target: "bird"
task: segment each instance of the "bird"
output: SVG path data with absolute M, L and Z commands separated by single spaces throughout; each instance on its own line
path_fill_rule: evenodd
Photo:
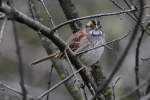
M 99 61 L 104 51 L 104 46 L 97 48 L 94 47 L 96 47 L 104 44 L 105 42 L 105 35 L 103 31 L 102 31 L 98 21 L 94 20 L 90 20 L 85 26 L 84 28 L 83 28 L 79 31 L 75 33 L 73 38 L 71 38 L 68 42 L 69 47 L 76 53 L 78 54 L 79 53 L 83 51 L 89 50 L 89 51 L 86 52 L 80 55 L 79 56 L 80 59 L 82 63 L 86 65 L 87 66 L 91 66 Z M 88 49 L 91 49 L 94 48 L 96 49 L 90 50 Z
M 105 42 L 105 34 L 101 29 L 100 22 L 96 20 L 92 20 L 88 21 L 86 25 L 78 31 L 73 34 L 68 40 L 67 43 L 67 48 L 69 48 L 76 54 L 77 54 L 83 51 L 89 50 L 89 51 L 86 52 L 81 54 L 80 56 L 79 54 L 79 58 L 83 64 L 89 68 L 94 64 L 99 61 L 104 51 L 104 46 L 97 48 L 94 47 L 96 47 L 104 44 Z M 41 59 L 37 60 L 31 63 L 33 64 L 33 65 L 49 59 L 50 58 L 55 56 L 59 53 L 55 53 L 55 54 L 50 55 L 47 57 L 45 57 Z M 88 49 L 91 49 L 94 48 L 96 49 L 90 50 Z

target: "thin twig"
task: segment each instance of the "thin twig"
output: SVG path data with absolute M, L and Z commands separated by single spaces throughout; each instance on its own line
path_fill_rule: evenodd
M 69 64 L 74 75 L 77 82 L 80 81 L 80 80 L 75 73 L 75 70 L 70 60 L 66 51 L 65 49 L 64 53 Z
M 131 4 L 131 7 L 127 0 L 124 0 L 125 4 L 131 9 L 131 8 L 136 6 L 132 5 Z M 134 17 L 137 19 L 137 16 L 135 12 L 133 12 Z
M 148 58 L 141 58 L 142 61 L 146 61 L 150 60 L 150 57 L 146 57 Z
M 82 92 L 84 92 L 83 89 L 82 87 L 81 89 L 81 83 L 80 83 L 81 81 L 78 77 L 76 72 L 75 74 L 75 70 L 70 60 L 66 51 L 65 49 L 64 53 L 69 64 L 73 73 L 76 80 L 74 81 L 78 83 L 75 84 L 79 85 L 78 88 L 79 88 L 82 95 L 82 99 L 85 100 L 86 100 L 85 96 L 86 98 L 85 93 Z
M 44 92 L 39 96 L 38 95 L 38 100 L 40 100 L 46 95 L 50 92 L 57 88 L 65 82 L 67 81 L 74 76 L 74 73 L 73 73 L 58 83 L 53 86 L 48 90 Z M 78 73 L 86 67 L 84 65 L 83 67 L 79 69 L 76 71 L 75 70 L 75 74 Z
M 120 6 L 118 2 L 114 0 L 110 0 L 115 6 L 122 10 L 125 10 L 125 8 L 124 8 L 121 6 Z M 137 19 L 133 17 L 130 13 L 126 13 L 127 15 L 131 17 L 134 21 L 137 21 Z M 131 7 L 130 9 L 132 9 Z
M 39 31 L 39 28 L 42 32 L 43 28 L 44 28 L 45 31 L 49 31 L 49 33 L 54 33 L 54 31 L 55 31 L 62 27 L 63 26 L 64 26 L 72 22 L 79 21 L 77 20 L 82 20 L 92 18 L 101 17 L 108 16 L 117 15 L 130 12 L 137 11 L 141 9 L 134 9 L 135 8 L 131 9 L 122 11 L 109 13 L 98 14 L 87 16 L 74 19 L 70 20 L 64 22 L 59 24 L 60 25 L 56 25 L 53 29 L 49 30 L 48 27 L 45 26 L 37 21 L 33 20 L 29 17 L 18 11 L 19 10 L 14 9 L 14 11 L 7 5 L 3 5 L 5 6 L 0 7 L 0 11 L 4 12 L 5 13 L 13 13 L 11 12 L 16 13 L 13 15 L 16 15 L 17 19 L 14 20 L 16 20 L 20 22 L 20 21 L 25 24 L 34 29 L 35 30 Z M 145 9 L 150 7 L 150 5 L 146 5 L 148 6 L 144 6 L 142 9 Z
M 87 16 L 74 19 L 69 20 L 64 22 L 57 25 L 52 29 L 51 28 L 51 33 L 53 33 L 60 28 L 72 22 L 76 22 L 75 21 L 87 19 L 99 17 L 109 16 L 118 15 L 122 14 L 136 11 L 141 10 L 139 9 L 137 9 L 133 8 L 128 10 L 124 10 L 117 12 L 108 13 L 96 14 Z M 146 5 L 148 6 L 144 6 L 143 8 L 140 8 L 143 9 L 150 8 L 150 5 Z
M 16 32 L 15 22 L 12 22 L 13 26 L 13 32 L 14 30 L 13 34 L 14 32 L 14 36 L 16 47 L 16 52 L 18 60 L 19 61 L 18 68 L 20 79 L 20 84 L 22 91 L 23 96 L 22 94 L 22 100 L 26 100 L 27 98 L 27 92 L 24 85 L 24 71 L 22 58 L 21 53 L 20 46 L 17 33 Z
M 136 22 L 138 17 L 137 16 L 135 12 L 133 12 L 134 17 L 129 13 L 125 13 L 132 19 L 134 19 L 132 20 Z M 118 1 L 110 0 L 115 6 L 122 10 L 124 9 L 126 8 L 124 8 L 117 3 L 117 2 Z M 132 9 L 134 6 L 135 9 L 139 9 L 137 8 L 136 7 L 133 3 L 132 0 L 130 0 L 130 2 L 132 6 L 130 6 L 128 2 L 125 0 L 124 1 L 129 8 Z M 150 32 L 145 28 L 144 27 L 144 26 L 140 24 L 141 29 L 143 30 L 143 28 L 148 35 L 150 34 Z M 144 8 L 149 8 L 149 6 L 144 6 Z
M 47 56 L 36 60 L 31 63 L 31 65 L 35 65 L 42 62 L 50 59 L 56 56 L 57 55 L 58 55 L 57 51 L 56 53 L 51 54 Z
M 124 35 L 123 36 L 113 40 L 105 43 L 101 45 L 97 46 L 93 48 L 87 49 L 87 50 L 76 53 L 77 56 L 85 53 L 92 50 L 105 46 L 110 44 L 121 40 L 125 38 L 130 34 L 128 33 Z
M 27 93 L 24 83 L 25 85 L 24 80 L 24 69 L 23 62 L 22 58 L 20 45 L 19 40 L 19 38 L 17 32 L 16 25 L 14 21 L 12 21 L 14 38 L 16 49 L 16 53 L 19 64 L 18 65 L 18 70 L 20 78 L 20 84 L 22 91 L 22 100 L 27 100 Z M 14 7 L 13 1 L 9 2 L 11 5 L 9 6 Z
M 34 19 L 40 21 L 40 17 L 38 16 L 37 11 L 35 7 L 34 2 L 32 0 L 28 0 L 29 10 L 31 12 L 33 20 Z M 51 86 L 51 81 L 52 77 L 51 79 L 52 76 L 53 66 L 53 64 L 49 73 L 49 77 L 48 86 L 48 90 Z M 40 60 L 32 62 L 31 66 L 32 65 L 34 65 L 42 61 Z M 47 98 L 45 99 L 49 100 L 49 94 L 47 94 Z M 53 55 L 54 57 L 56 54 Z M 49 55 L 49 57 L 50 57 L 50 56 Z M 52 55 L 51 55 L 51 56 L 52 56 Z
M 145 31 L 144 29 L 143 29 L 137 43 L 136 51 L 135 60 L 135 79 L 136 85 L 138 88 L 139 83 L 140 85 L 139 76 L 139 60 L 140 48 L 142 41 Z M 140 97 L 140 90 L 137 89 L 136 93 L 138 97 L 139 99 Z
M 42 4 L 44 8 L 49 19 L 53 27 L 55 27 L 55 22 L 54 22 L 50 13 L 48 9 L 45 4 L 44 0 L 39 0 Z
M 148 82 L 149 81 L 145 81 L 141 83 L 141 84 L 137 86 L 132 90 L 128 93 L 123 96 L 120 97 L 116 100 L 124 100 L 128 97 L 135 93 L 136 91 L 145 86 Z
M 37 14 L 37 10 L 35 9 L 35 5 L 34 5 L 32 0 L 27 0 L 28 4 L 29 7 L 28 7 L 33 19 L 36 20 L 38 20 L 40 23 L 40 19 L 39 16 Z
M 148 84 L 145 91 L 145 95 L 146 95 L 150 93 L 150 81 L 149 79 Z
M 0 81 L 0 85 L 1 85 L 12 91 L 17 94 L 22 95 L 22 92 L 18 90 L 7 85 L 1 82 Z
M 127 0 L 124 0 L 125 4 L 131 9 L 131 5 L 129 4 Z
M 116 99 L 115 94 L 115 88 L 117 83 L 119 82 L 120 78 L 121 77 L 117 77 L 113 83 L 112 85 L 112 89 L 113 93 L 112 91 L 113 100 L 116 100 L 115 97 Z
M 50 70 L 49 75 L 48 88 L 47 88 L 48 90 L 51 86 L 52 81 L 51 83 L 52 80 L 52 74 L 54 66 L 52 65 Z M 49 100 L 49 96 L 50 97 L 48 93 L 47 95 L 47 100 Z
M 142 97 L 142 98 L 139 99 L 142 100 L 150 100 L 150 93 L 148 94 L 147 95 Z
M 0 32 L 0 44 L 2 42 L 4 31 L 6 25 L 8 20 L 7 17 L 5 17 L 2 24 Z
M 6 84 L 5 84 L 0 81 L 0 85 L 1 85 L 12 91 L 17 94 L 21 95 L 22 96 L 23 95 L 22 92 L 17 89 L 11 87 Z M 33 97 L 31 95 L 27 94 L 27 97 L 32 100 L 33 100 Z

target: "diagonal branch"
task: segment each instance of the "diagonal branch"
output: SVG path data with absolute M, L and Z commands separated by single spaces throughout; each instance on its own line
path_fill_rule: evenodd
M 148 81 L 147 80 L 143 82 L 137 86 L 132 90 L 126 94 L 122 96 L 115 100 L 124 100 L 128 97 L 132 95 L 138 90 L 146 85 L 147 85 Z
M 0 32 L 0 42 L 1 44 L 4 32 L 5 27 L 7 23 L 7 19 L 8 20 L 6 16 L 3 20 Z M 1 19 L 0 18 L 0 20 L 1 20 Z
M 0 85 L 1 85 L 9 90 L 10 90 L 17 94 L 22 96 L 23 95 L 22 92 L 17 89 L 11 87 L 4 83 L 0 81 Z M 34 100 L 34 99 L 31 95 L 27 94 L 28 99 L 30 100 Z
M 61 85 L 70 79 L 75 75 L 73 74 L 76 74 L 85 69 L 85 67 L 82 67 L 76 71 L 61 81 L 53 86 L 49 89 L 44 92 L 39 96 L 38 95 L 38 100 L 42 100 L 40 99 L 42 98 L 49 93 L 60 86 Z
M 12 22 L 13 24 L 14 37 L 16 46 L 16 52 L 19 64 L 18 65 L 18 70 L 20 78 L 20 84 L 22 91 L 22 100 L 26 100 L 27 98 L 27 92 L 25 88 L 24 81 L 24 71 L 22 58 L 21 53 L 20 46 L 17 33 L 16 32 L 15 22 Z
M 139 86 L 140 82 L 139 77 L 139 58 L 140 60 L 139 56 L 140 52 L 140 48 L 142 41 L 145 31 L 144 29 L 143 29 L 138 40 L 136 49 L 135 62 L 135 78 L 136 86 Z M 136 92 L 138 98 L 140 98 L 140 91 L 138 88 Z
M 114 0 L 110 0 L 115 6 L 122 10 L 125 10 L 125 8 L 121 7 L 119 3 Z M 134 21 L 138 20 L 129 13 L 126 13 L 127 15 L 131 17 Z M 130 7 L 130 9 L 131 9 L 131 8 Z
M 78 77 L 76 72 L 75 74 L 75 70 L 69 58 L 67 52 L 66 54 L 66 49 L 64 52 L 66 58 L 68 62 L 70 67 L 71 67 L 72 72 L 75 78 L 75 84 L 73 85 L 79 85 L 76 87 L 78 87 L 82 95 L 81 98 L 82 96 L 82 100 L 85 100 L 85 96 L 86 97 L 83 92 L 83 89 L 81 87 L 82 82 L 81 84 L 81 79 L 78 78 L 80 77 Z

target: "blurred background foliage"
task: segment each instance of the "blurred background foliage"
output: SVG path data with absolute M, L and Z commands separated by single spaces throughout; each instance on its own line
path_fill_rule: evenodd
M 22 24 L 16 23 L 17 31 L 18 36 L 19 34 L 20 45 L 21 43 L 21 49 L 23 60 L 25 71 L 25 81 L 27 89 L 29 93 L 35 96 L 39 95 L 41 92 L 47 89 L 47 85 L 49 78 L 49 73 L 51 65 L 51 61 L 46 61 L 39 64 L 35 66 L 30 65 L 32 61 L 43 56 L 47 55 L 39 40 L 39 38 L 35 31 L 32 30 L 28 27 Z M 4 36 L 0 45 L 0 81 L 1 81 L 15 88 L 20 89 L 19 82 L 19 76 L 17 66 L 18 62 L 16 58 L 16 50 L 14 40 L 12 25 L 11 21 L 9 21 L 6 27 L 4 32 Z M 102 28 L 106 35 L 106 41 L 109 41 L 118 37 L 120 37 L 127 33 L 131 33 L 133 27 L 135 23 L 126 13 L 121 15 L 98 18 L 101 22 Z M 134 65 L 135 59 L 135 43 L 129 53 L 120 71 L 116 75 L 116 77 L 121 77 L 121 79 L 118 83 L 116 87 L 116 96 L 120 96 L 128 92 L 135 87 Z M 109 0 L 72 0 L 75 5 L 80 16 L 85 16 L 100 13 L 113 12 L 120 10 L 112 4 Z M 112 66 L 116 61 L 120 54 L 124 49 L 128 41 L 128 37 L 118 42 L 109 45 L 114 49 L 112 50 L 105 49 L 105 52 L 100 60 L 102 64 L 104 73 L 107 77 L 112 70 Z M 60 6 L 57 0 L 44 0 L 44 1 L 48 7 L 54 21 L 55 21 L 56 25 L 65 21 L 66 19 Z M 50 95 L 51 100 L 71 100 L 71 98 L 66 90 L 63 85 L 54 91 Z M 141 47 L 140 58 L 145 57 L 150 57 L 150 46 L 149 42 L 150 38 L 149 36 L 145 35 Z M 149 73 L 150 69 L 149 70 L 150 61 L 144 62 L 140 60 L 140 79 L 143 80 L 149 77 L 150 75 Z M 14 0 L 15 6 L 18 9 L 29 16 L 31 16 L 26 0 Z M 38 12 L 41 18 L 42 23 L 49 26 L 49 21 L 47 16 L 43 9 L 41 4 L 37 0 Z M 58 30 L 59 35 L 65 40 L 72 34 L 70 29 L 68 25 Z M 60 81 L 54 69 L 52 76 L 52 85 Z M 6 100 L 10 100 L 9 97 L 4 97 L 4 91 L 1 91 L 0 87 L 0 100 L 5 100 L 1 98 L 6 98 Z M 127 8 L 127 6 L 123 2 L 123 0 L 116 0 L 122 7 Z M 150 10 L 147 9 L 145 15 L 149 16 Z M 150 0 L 146 0 L 146 5 L 150 4 Z M 87 20 L 82 21 L 83 24 L 87 22 Z

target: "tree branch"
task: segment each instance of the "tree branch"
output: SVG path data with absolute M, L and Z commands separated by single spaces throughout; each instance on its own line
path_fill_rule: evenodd
M 27 98 L 27 92 L 25 88 L 24 81 L 24 71 L 22 59 L 20 48 L 20 46 L 17 33 L 16 34 L 16 29 L 14 21 L 13 23 L 12 21 L 13 25 L 14 35 L 16 47 L 16 52 L 19 64 L 18 65 L 18 70 L 20 78 L 20 84 L 22 91 L 22 100 L 26 100 Z
M 1 85 L 8 89 L 9 90 L 13 91 L 13 92 L 22 96 L 23 96 L 22 92 L 16 89 L 11 87 L 4 83 L 3 84 L 0 80 L 0 85 Z M 27 94 L 28 99 L 30 100 L 34 100 L 34 99 L 31 95 Z
M 73 74 L 76 74 L 85 69 L 85 67 L 82 67 L 76 71 L 68 76 L 64 79 L 58 83 L 51 87 L 51 88 L 44 92 L 39 96 L 38 95 L 38 100 L 42 100 L 40 99 L 42 98 L 49 93 L 60 86 L 61 85 L 70 79 L 75 75 Z
M 0 33 L 0 44 L 2 42 L 4 31 L 5 27 L 7 23 L 7 19 L 8 20 L 6 16 L 4 19 L 0 19 L 1 20 L 3 21 L 1 26 Z
M 124 100 L 128 97 L 132 95 L 138 90 L 143 87 L 149 82 L 147 81 L 145 81 L 143 82 L 137 86 L 132 90 L 126 94 L 122 96 L 115 100 Z M 140 99 L 140 98 L 139 97 L 139 99 Z
M 145 31 L 144 29 L 143 29 L 138 40 L 136 49 L 135 62 L 135 79 L 136 85 L 137 87 L 140 83 L 139 76 L 139 58 L 140 60 L 139 56 L 140 52 L 140 48 L 142 41 Z M 137 89 L 136 93 L 138 98 L 140 98 L 140 90 Z

